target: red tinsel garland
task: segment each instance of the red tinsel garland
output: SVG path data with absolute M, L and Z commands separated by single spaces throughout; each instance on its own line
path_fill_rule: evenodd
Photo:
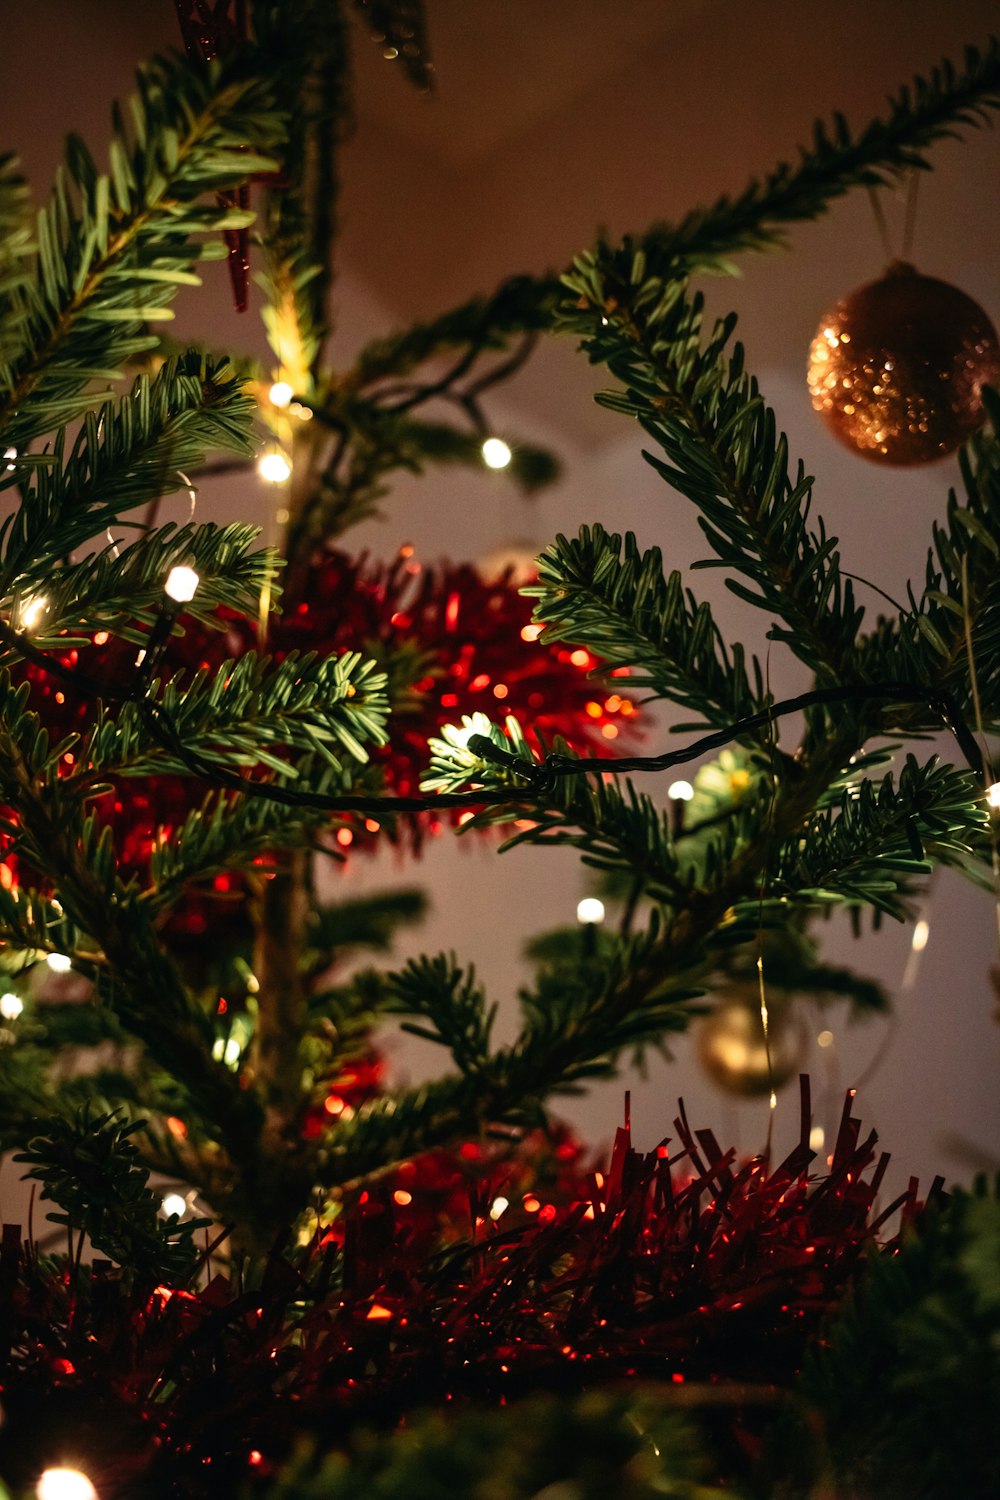
M 508 579 L 486 582 L 471 565 L 420 568 L 406 548 L 395 562 L 383 566 L 329 548 L 316 555 L 302 591 L 306 599 L 288 615 L 271 618 L 267 650 L 278 662 L 291 650 L 336 654 L 356 648 L 379 655 L 407 646 L 419 655 L 424 670 L 404 708 L 389 721 L 390 742 L 372 757 L 384 769 L 387 789 L 403 795 L 415 793 L 429 760 L 427 741 L 445 725 L 481 708 L 499 719 L 509 713 L 528 731 L 550 740 L 559 735 L 580 751 L 634 742 L 636 709 L 629 697 L 604 691 L 587 675 L 599 662 L 591 653 L 538 639 L 539 628 L 531 624 L 531 605 Z M 200 804 L 206 788 L 189 777 L 121 778 L 93 805 L 98 818 L 113 829 L 119 860 L 127 871 L 144 871 L 152 848 Z M 257 646 L 256 627 L 242 616 L 220 612 L 227 628 L 214 631 L 188 617 L 182 635 L 171 638 L 159 675 L 212 668 Z M 86 731 L 92 705 L 31 663 L 22 672 L 32 685 L 31 704 L 53 737 Z M 90 648 L 69 651 L 59 660 L 100 680 L 128 683 L 136 648 L 101 631 Z M 340 849 L 370 842 L 380 827 L 374 819 L 345 818 L 335 838 Z M 430 814 L 407 820 L 400 832 L 418 843 L 421 831 L 437 832 L 441 821 Z M 220 893 L 232 890 L 230 876 L 218 881 Z
M 4 1470 L 16 1479 L 50 1459 L 56 1439 L 67 1442 L 106 1500 L 125 1493 L 141 1476 L 145 1494 L 210 1495 L 248 1473 L 265 1473 L 283 1460 L 297 1432 L 314 1430 L 329 1444 L 357 1420 L 393 1423 L 414 1406 L 474 1398 L 495 1402 L 538 1387 L 571 1388 L 619 1377 L 788 1387 L 824 1315 L 837 1303 L 879 1227 L 897 1207 L 908 1219 L 917 1209 L 916 1186 L 873 1220 L 872 1211 L 888 1158 L 875 1159 L 875 1134 L 862 1137 L 849 1094 L 828 1175 L 810 1177 L 808 1088 L 803 1080 L 803 1128 L 799 1146 L 777 1167 L 761 1157 L 739 1165 L 708 1131 L 691 1132 L 681 1108 L 673 1156 L 666 1142 L 645 1156 L 632 1147 L 628 1126 L 619 1131 L 608 1171 L 591 1175 L 586 1196 L 567 1209 L 508 1228 L 488 1211 L 504 1181 L 488 1177 L 478 1185 L 471 1240 L 445 1254 L 431 1255 L 425 1236 L 410 1231 L 391 1184 L 346 1206 L 341 1247 L 322 1235 L 292 1260 L 275 1253 L 260 1285 L 244 1291 L 217 1274 L 203 1289 L 126 1287 L 119 1274 L 18 1257 L 16 1233 L 5 1237 L 7 1265 L 0 1268 L 0 1309 L 9 1353 L 0 1448 Z M 419 1169 L 408 1191 L 420 1194 Z

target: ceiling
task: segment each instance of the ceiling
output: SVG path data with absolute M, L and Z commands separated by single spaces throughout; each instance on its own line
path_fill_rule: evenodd
M 667 38 L 682 22 L 704 8 L 706 0 L 631 0 L 625 5 L 609 6 L 608 0 L 577 0 L 573 5 L 496 0 L 431 0 L 428 10 L 431 50 L 438 88 L 415 109 L 413 97 L 390 76 L 399 70 L 382 66 L 382 46 L 360 40 L 358 112 L 452 167 L 489 169 L 489 161 L 509 142 L 519 138 L 585 99 L 603 81 L 629 68 L 642 53 L 663 48 Z

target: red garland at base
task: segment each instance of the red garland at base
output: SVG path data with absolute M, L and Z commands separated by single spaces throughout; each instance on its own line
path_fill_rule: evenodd
M 691 1131 L 681 1107 L 676 1141 L 643 1155 L 633 1148 L 628 1127 L 619 1130 L 607 1174 L 592 1174 L 588 1197 L 555 1214 L 504 1230 L 504 1216 L 490 1217 L 505 1179 L 482 1179 L 474 1196 L 472 1238 L 435 1255 L 397 1208 L 391 1183 L 344 1206 L 342 1244 L 323 1234 L 300 1252 L 274 1253 L 256 1287 L 215 1274 L 203 1287 L 127 1285 L 120 1271 L 43 1259 L 8 1225 L 0 1268 L 0 1317 L 5 1345 L 0 1467 L 17 1484 L 60 1454 L 72 1455 L 106 1500 L 130 1494 L 208 1496 L 276 1470 L 303 1432 L 332 1447 L 358 1421 L 391 1427 L 415 1407 L 474 1400 L 500 1404 L 529 1390 L 574 1390 L 632 1376 L 678 1386 L 694 1381 L 732 1390 L 752 1380 L 748 1408 L 762 1392 L 778 1400 L 799 1370 L 805 1349 L 844 1292 L 881 1225 L 900 1208 L 905 1222 L 917 1211 L 916 1186 L 872 1218 L 888 1157 L 876 1158 L 874 1133 L 862 1138 L 849 1093 L 828 1175 L 810 1177 L 808 1083 L 803 1079 L 801 1142 L 778 1167 L 759 1157 L 739 1166 L 707 1130 Z M 419 1170 L 408 1179 L 412 1199 L 421 1193 Z M 752 1421 L 738 1438 L 752 1444 Z

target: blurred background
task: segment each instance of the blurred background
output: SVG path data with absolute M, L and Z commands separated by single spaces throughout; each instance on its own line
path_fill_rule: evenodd
M 859 127 L 911 76 L 987 38 L 998 11 L 988 0 L 846 0 L 825 7 L 786 0 L 544 0 L 427 0 L 436 92 L 417 95 L 360 27 L 356 28 L 355 132 L 344 154 L 333 360 L 344 365 L 366 340 L 491 288 L 509 273 L 561 268 L 602 229 L 615 237 L 739 189 L 808 140 L 812 121 L 839 108 Z M 843 1006 L 806 1010 L 806 1055 L 819 1122 L 830 1131 L 845 1087 L 859 1085 L 858 1109 L 894 1156 L 889 1185 L 903 1189 L 908 1174 L 963 1180 L 997 1160 L 999 1031 L 990 969 L 997 961 L 997 911 L 988 896 L 945 874 L 925 901 L 926 949 L 913 955 L 913 929 L 893 925 L 855 941 L 840 919 L 822 925 L 823 955 L 879 977 L 895 1001 L 895 1019 L 849 1024 Z M 567 342 L 549 340 L 488 408 L 498 435 L 548 444 L 562 461 L 563 479 L 535 500 L 523 500 L 500 475 L 442 475 L 400 485 L 383 521 L 355 532 L 352 544 L 388 558 L 407 541 L 421 558 L 482 559 L 510 546 L 540 548 L 555 534 L 595 520 L 662 548 L 667 566 L 685 568 L 703 552 L 693 510 L 644 464 L 639 431 L 592 403 L 599 379 Z M 792 231 L 787 253 L 741 262 L 742 277 L 705 285 L 711 309 L 737 309 L 749 360 L 796 453 L 818 478 L 816 501 L 841 543 L 844 565 L 897 596 L 923 569 L 931 526 L 958 472 L 953 461 L 904 470 L 880 469 L 836 445 L 812 412 L 804 378 L 807 349 L 823 312 L 847 291 L 879 275 L 887 258 L 867 194 L 855 192 L 819 222 Z M 0 0 L 0 146 L 18 151 L 38 194 L 46 192 L 67 130 L 81 131 L 101 158 L 110 97 L 127 93 L 136 61 L 178 43 L 171 0 L 47 0 L 33 6 Z M 444 836 L 429 843 L 418 866 L 387 853 L 354 860 L 332 878 L 360 890 L 425 883 L 433 905 L 426 923 L 407 934 L 397 953 L 450 949 L 472 962 L 501 1008 L 500 1037 L 512 1035 L 526 938 L 572 919 L 589 885 L 576 860 L 560 851 L 518 850 L 499 858 L 492 846 Z M 920 270 L 958 285 L 1000 322 L 1000 137 L 985 129 L 935 148 L 932 175 L 921 182 L 913 257 Z M 679 1095 L 693 1120 L 749 1152 L 764 1143 L 768 1105 L 718 1093 L 705 1078 L 686 1037 L 639 1075 L 600 1085 L 559 1108 L 594 1144 L 610 1139 L 630 1086 L 634 1132 L 644 1148 L 670 1133 Z M 265 351 L 255 316 L 234 314 L 223 268 L 209 266 L 206 288 L 181 302 L 176 331 L 206 344 Z M 718 571 L 697 576 L 726 636 L 764 655 L 767 618 L 730 596 Z M 263 518 L 266 497 L 255 475 L 204 487 L 198 519 Z M 417 1080 L 438 1062 L 428 1049 L 401 1037 L 388 1042 L 394 1075 Z M 771 685 L 779 696 L 804 686 L 802 671 L 777 648 L 770 653 Z M 798 1132 L 795 1088 L 778 1096 L 778 1143 Z M 882 194 L 890 235 L 900 244 L 905 194 Z M 665 735 L 652 730 L 647 752 L 665 749 Z M 860 589 L 874 617 L 880 599 Z

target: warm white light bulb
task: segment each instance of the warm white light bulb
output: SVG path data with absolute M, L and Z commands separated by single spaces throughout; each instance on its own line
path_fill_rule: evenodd
M 687 781 L 680 780 L 672 783 L 668 788 L 668 797 L 673 800 L 688 801 L 692 799 L 694 795 L 694 787 Z
M 0 995 L 0 1016 L 9 1021 L 16 1020 L 23 1012 L 23 1002 L 20 997 L 12 992 L 8 992 Z
M 826 1049 L 833 1045 L 834 1036 L 831 1030 L 822 1030 L 817 1037 L 817 1043 L 821 1048 Z
M 47 1468 L 40 1476 L 36 1488 L 37 1500 L 98 1500 L 97 1491 L 87 1476 L 79 1470 L 66 1467 Z
M 290 466 L 284 454 L 279 451 L 275 450 L 263 454 L 258 461 L 257 467 L 259 475 L 265 482 L 277 485 L 285 483 L 289 479 L 291 472 Z
M 53 972 L 60 973 L 64 973 L 69 972 L 72 968 L 72 961 L 70 957 L 62 953 L 54 952 L 47 955 L 46 961 L 47 965 Z
M 241 1058 L 242 1050 L 239 1040 L 233 1035 L 226 1039 L 217 1038 L 213 1045 L 212 1053 L 214 1060 L 223 1062 L 230 1067 L 238 1064 Z
M 482 442 L 482 457 L 487 466 L 497 470 L 505 468 L 510 464 L 512 457 L 512 452 L 508 444 L 498 437 L 491 437 Z
M 921 953 L 926 948 L 929 938 L 930 928 L 927 919 L 919 919 L 914 927 L 912 938 L 912 952 Z
M 165 593 L 173 600 L 178 603 L 189 603 L 194 597 L 200 584 L 200 576 L 194 568 L 184 565 L 177 565 L 170 570 L 164 588 Z
M 290 404 L 294 395 L 294 389 L 287 381 L 281 380 L 271 385 L 269 392 L 269 399 L 272 405 L 278 408 L 287 408 Z
M 823 1125 L 816 1125 L 811 1128 L 809 1138 L 809 1146 L 811 1150 L 816 1151 L 822 1150 L 825 1143 L 825 1131 Z
M 593 897 L 585 897 L 578 904 L 576 913 L 578 922 L 582 924 L 598 924 L 604 921 L 605 915 L 605 905 L 600 899 Z
M 490 1218 L 495 1222 L 499 1219 L 509 1206 L 509 1200 L 501 1195 L 494 1199 L 490 1209 Z
M 446 725 L 442 731 L 449 746 L 460 751 L 468 751 L 469 741 L 473 735 L 480 735 L 489 739 L 491 726 L 489 719 L 479 711 L 470 716 L 463 716 L 462 725 Z
M 20 608 L 19 619 L 19 627 L 23 630 L 31 630 L 37 625 L 48 606 L 47 598 L 43 595 L 37 595 L 24 601 Z
M 1000 809 L 1000 782 L 994 782 L 987 790 L 987 799 L 991 808 Z
M 14 447 L 9 447 L 4 450 L 3 458 L 7 461 L 5 468 L 5 472 L 9 473 L 13 472 L 15 468 L 14 460 L 18 458 L 18 450 Z
M 164 1215 L 182 1217 L 187 1211 L 187 1201 L 180 1193 L 172 1192 L 165 1195 L 162 1200 L 161 1209 Z

